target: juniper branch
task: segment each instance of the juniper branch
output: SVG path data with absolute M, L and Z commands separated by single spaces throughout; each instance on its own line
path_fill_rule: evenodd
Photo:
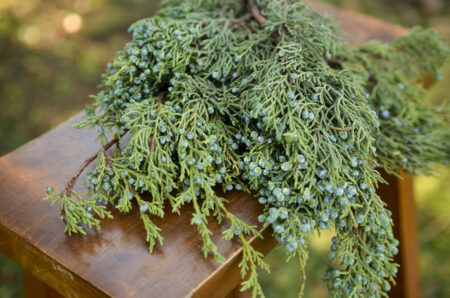
M 256 227 L 245 223 L 227 210 L 227 201 L 214 195 L 218 185 L 226 192 L 234 189 L 252 191 L 263 209 L 257 221 L 272 227 L 274 236 L 290 257 L 297 256 L 302 274 L 301 296 L 305 281 L 304 268 L 308 255 L 306 236 L 328 228 L 336 232 L 328 255 L 336 265 L 324 275 L 332 296 L 374 296 L 386 294 L 398 269 L 393 260 L 399 242 L 393 238 L 391 215 L 374 190 L 382 180 L 374 165 L 394 173 L 399 166 L 410 172 L 431 170 L 430 161 L 444 162 L 450 160 L 448 122 L 446 115 L 421 102 L 425 92 L 418 82 L 423 75 L 439 78 L 439 68 L 449 53 L 446 44 L 430 31 L 419 29 L 389 45 L 376 42 L 352 48 L 341 37 L 334 21 L 319 15 L 300 2 L 292 0 L 249 1 L 227 0 L 225 4 L 215 0 L 195 1 L 163 0 L 160 11 L 151 18 L 138 21 L 129 28 L 133 38 L 116 56 L 103 77 L 103 85 L 85 119 L 78 127 L 97 127 L 101 139 L 107 143 L 107 131 L 120 138 L 127 132 L 131 137 L 127 144 L 110 155 L 104 155 L 113 140 L 86 161 L 61 193 L 48 188 L 46 198 L 60 204 L 65 216 L 67 233 L 85 233 L 83 225 L 99 228 L 100 219 L 112 216 L 106 206 L 129 213 L 135 201 L 139 207 L 150 249 L 164 240 L 149 215 L 164 216 L 163 206 L 168 202 L 172 211 L 181 214 L 183 204 L 194 204 L 191 224 L 196 225 L 202 241 L 205 258 L 211 252 L 218 262 L 223 261 L 206 223 L 214 218 L 220 223 L 225 216 L 232 224 L 221 236 L 228 241 L 239 236 L 243 246 L 242 273 L 250 277 L 243 284 L 244 288 L 252 288 L 254 297 L 263 295 L 258 283 L 256 267 L 267 268 L 260 254 L 246 240 L 245 235 L 261 236 Z M 80 196 L 73 189 L 78 176 L 96 157 L 99 163 L 85 175 L 86 195 Z M 147 202 L 141 198 L 144 192 L 153 194 Z
M 99 153 L 104 152 L 114 145 L 114 144 L 118 143 L 118 139 L 114 138 L 107 143 L 100 149 L 85 160 L 74 175 L 68 182 L 65 188 L 65 194 L 69 196 L 79 177 L 88 165 L 98 157 Z

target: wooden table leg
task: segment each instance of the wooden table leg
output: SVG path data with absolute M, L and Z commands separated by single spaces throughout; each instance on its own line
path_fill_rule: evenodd
M 418 254 L 417 222 L 416 207 L 414 200 L 413 189 L 413 178 L 404 174 L 401 170 L 400 174 L 404 179 L 399 179 L 394 176 L 387 174 L 381 170 L 383 178 L 390 184 L 381 184 L 377 192 L 380 196 L 388 205 L 389 210 L 391 210 L 394 222 L 394 233 L 396 238 L 400 241 L 399 252 L 395 260 L 400 266 L 397 278 L 397 285 L 393 287 L 389 294 L 390 297 L 408 298 L 416 298 L 420 297 Z
M 251 297 L 251 293 L 252 292 L 248 291 L 241 292 L 241 286 L 240 284 L 234 288 L 226 297 L 227 298 L 249 298 Z
M 28 298 L 61 298 L 64 296 L 62 296 L 52 288 L 29 273 L 28 272 L 24 272 L 24 279 L 25 297 Z

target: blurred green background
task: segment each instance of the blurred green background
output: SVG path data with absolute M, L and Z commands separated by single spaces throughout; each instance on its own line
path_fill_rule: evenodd
M 88 95 L 94 93 L 105 65 L 129 38 L 125 30 L 133 21 L 151 15 L 157 7 L 158 1 L 138 0 L 0 0 L 0 156 L 11 151 L 27 141 L 43 133 L 82 109 L 83 105 L 89 101 Z M 442 167 L 439 175 L 433 178 L 419 177 L 415 180 L 416 199 L 418 204 L 421 278 L 422 297 L 450 297 L 450 216 L 450 184 L 450 169 Z M 421 25 L 435 28 L 450 39 L 450 0 L 323 0 L 329 3 L 348 9 L 363 12 L 404 26 Z M 286 263 L 281 249 L 276 249 L 266 258 L 272 267 L 272 274 L 263 274 L 261 279 L 267 297 L 296 297 L 300 281 L 295 261 Z M 315 237 L 310 238 L 311 256 L 307 266 L 307 281 L 305 297 L 327 297 L 327 291 L 320 280 L 328 261 L 326 256 L 331 235 L 323 235 L 320 239 Z M 22 270 L 17 264 L 0 254 L 0 298 L 24 297 Z M 445 71 L 444 79 L 431 90 L 429 101 L 440 104 L 449 102 L 450 68 Z

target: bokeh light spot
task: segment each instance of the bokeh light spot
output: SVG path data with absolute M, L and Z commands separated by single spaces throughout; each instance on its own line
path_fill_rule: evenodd
M 39 28 L 33 26 L 29 26 L 25 28 L 24 28 L 23 32 L 21 37 L 22 37 L 23 42 L 30 46 L 33 46 L 39 43 L 41 39 L 41 32 Z
M 75 33 L 79 31 L 81 29 L 83 20 L 82 21 L 82 17 L 79 14 L 75 13 L 70 13 L 66 15 L 63 20 L 63 24 L 64 30 L 68 33 Z

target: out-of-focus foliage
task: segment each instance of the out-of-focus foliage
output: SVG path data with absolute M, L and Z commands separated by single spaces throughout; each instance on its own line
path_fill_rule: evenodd
M 13 297 L 22 297 L 24 293 L 24 290 L 22 286 L 23 280 L 23 276 L 21 267 L 19 266 L 11 260 L 5 257 L 4 255 L 0 254 L 0 297 L 4 298 Z
M 68 115 L 80 110 L 89 99 L 88 95 L 95 92 L 101 73 L 114 54 L 128 39 L 126 32 L 128 25 L 137 19 L 150 15 L 156 10 L 158 1 L 133 0 L 84 0 L 68 1 L 32 0 L 24 2 L 13 0 L 1 0 L 0 5 L 0 138 L 0 154 L 10 151 L 26 141 L 42 133 L 68 117 Z
M 387 21 L 391 23 L 397 24 L 408 27 L 419 25 L 436 28 L 442 34 L 450 36 L 450 1 L 446 0 L 358 0 L 319 0 L 322 2 L 326 2 L 345 9 L 361 12 Z
M 421 269 L 421 284 L 423 297 L 450 297 L 450 260 L 448 256 L 450 252 L 450 219 L 448 215 L 450 212 L 450 180 L 450 170 L 447 168 L 441 168 L 441 173 L 439 179 L 432 177 L 420 177 L 416 179 L 415 190 L 416 197 L 418 201 L 419 217 L 419 237 L 420 251 L 419 262 Z M 446 86 L 449 86 L 450 80 L 448 80 Z

